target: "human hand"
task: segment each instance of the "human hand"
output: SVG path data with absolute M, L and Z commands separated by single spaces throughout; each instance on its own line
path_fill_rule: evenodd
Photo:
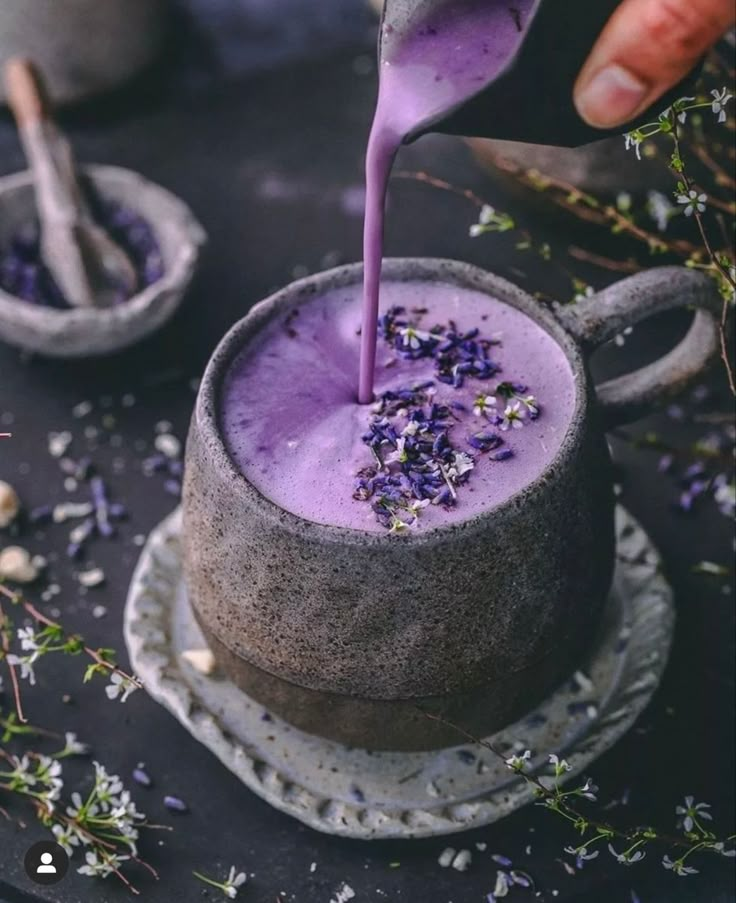
M 631 120 L 684 77 L 702 56 L 736 20 L 736 3 L 732 0 L 624 0 L 608 22 L 582 69 L 574 89 L 574 100 L 580 116 L 593 127 L 613 128 Z

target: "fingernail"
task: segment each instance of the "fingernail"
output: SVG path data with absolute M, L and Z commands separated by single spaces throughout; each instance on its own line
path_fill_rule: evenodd
M 603 128 L 611 128 L 626 122 L 631 119 L 643 102 L 649 90 L 649 86 L 628 70 L 616 64 L 612 64 L 600 70 L 586 83 L 576 91 L 575 102 L 579 113 L 584 120 L 594 127 Z

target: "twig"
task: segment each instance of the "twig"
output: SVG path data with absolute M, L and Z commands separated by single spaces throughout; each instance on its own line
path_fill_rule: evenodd
M 618 260 L 601 255 L 576 246 L 569 246 L 568 251 L 569 255 L 575 259 L 583 262 L 590 263 L 594 265 L 611 271 L 631 274 L 639 272 L 644 268 L 634 260 Z
M 8 659 L 10 648 L 7 626 L 9 622 L 0 604 L 0 634 L 4 656 L 9 672 L 12 686 L 16 712 L 21 723 L 26 724 L 27 720 L 23 710 L 19 684 L 16 672 L 15 667 Z M 0 590 L 4 589 L 0 584 Z
M 59 631 L 65 636 L 70 637 L 62 626 L 47 617 L 19 593 L 14 593 L 0 582 L 0 592 L 15 603 L 20 603 L 24 610 L 37 622 Z M 117 673 L 127 680 L 135 684 L 137 688 L 142 688 L 142 682 L 134 675 L 130 675 L 113 663 L 108 661 L 96 650 L 83 644 L 83 651 L 99 665 L 113 673 Z
M 553 802 L 577 825 L 585 824 L 587 827 L 612 837 L 617 837 L 628 841 L 643 831 L 650 831 L 654 836 L 650 838 L 670 845 L 691 850 L 693 845 L 686 839 L 654 831 L 648 827 L 638 827 L 626 831 L 588 817 L 579 812 L 565 800 L 560 800 L 536 775 L 526 772 L 516 772 L 521 777 L 536 788 L 538 795 L 548 801 Z M 489 741 L 477 737 L 460 726 L 440 716 L 428 712 L 417 705 L 417 710 L 429 719 L 452 729 L 469 741 L 486 749 L 505 764 L 507 757 L 493 746 Z

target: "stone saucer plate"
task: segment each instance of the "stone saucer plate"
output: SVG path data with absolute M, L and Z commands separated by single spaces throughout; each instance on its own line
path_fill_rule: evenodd
M 181 517 L 178 509 L 151 533 L 133 576 L 125 610 L 125 637 L 133 668 L 150 695 L 173 713 L 178 720 L 251 790 L 275 807 L 321 832 L 361 839 L 440 836 L 493 823 L 534 799 L 528 786 L 485 748 L 471 744 L 420 753 L 371 752 L 347 747 L 302 732 L 274 717 L 216 672 L 206 676 L 191 666 L 183 653 L 207 647 L 190 611 L 183 579 L 180 543 Z M 527 749 L 533 752 L 532 767 L 544 771 L 549 753 L 563 754 L 573 768 L 568 778 L 581 773 L 628 730 L 651 699 L 665 668 L 674 627 L 673 593 L 660 572 L 660 559 L 644 530 L 620 507 L 616 516 L 617 562 L 614 581 L 598 642 L 576 675 L 550 695 L 535 711 L 486 740 L 506 754 Z

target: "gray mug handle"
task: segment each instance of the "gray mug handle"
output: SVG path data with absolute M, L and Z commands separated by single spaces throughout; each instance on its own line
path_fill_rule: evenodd
M 674 349 L 654 362 L 636 371 L 607 381 L 595 388 L 606 429 L 630 422 L 651 412 L 654 407 L 680 392 L 698 378 L 719 351 L 719 331 L 717 314 L 721 306 L 721 300 L 714 281 L 701 272 L 678 266 L 668 266 L 647 270 L 622 280 L 596 294 L 573 305 L 557 306 L 557 318 L 579 343 L 586 355 L 630 326 L 652 315 L 676 308 L 694 307 L 696 312 L 688 333 Z

